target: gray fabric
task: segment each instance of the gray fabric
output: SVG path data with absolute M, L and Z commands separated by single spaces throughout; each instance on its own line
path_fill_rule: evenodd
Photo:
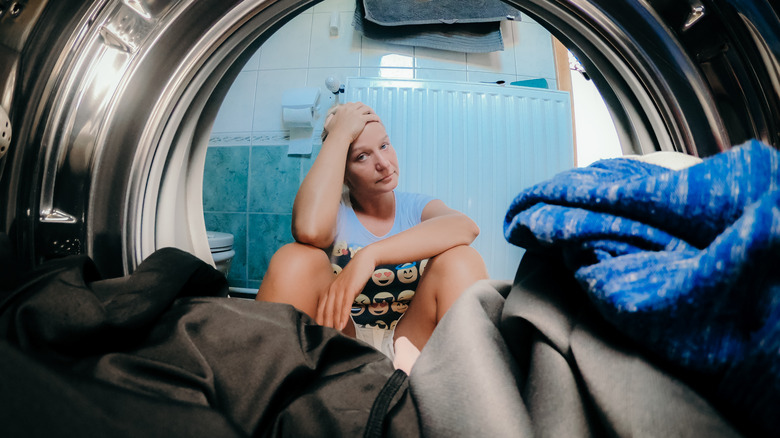
M 649 362 L 629 347 L 621 348 L 606 342 L 585 325 L 576 327 L 572 335 L 572 349 L 589 395 L 593 399 L 599 415 L 615 436 L 698 436 L 715 437 L 738 436 L 735 430 L 730 427 L 703 398 L 682 382 Z
M 576 437 L 599 436 L 740 436 L 734 427 L 706 400 L 706 381 L 680 373 L 640 351 L 602 320 L 585 299 L 572 277 L 558 261 L 527 252 L 514 283 L 490 281 L 479 282 L 466 291 L 442 320 L 422 353 L 410 376 L 412 395 L 419 409 L 423 436 L 495 436 L 520 437 L 527 436 Z
M 382 26 L 365 19 L 362 2 L 358 1 L 353 20 L 354 28 L 368 38 L 390 44 L 424 47 L 468 53 L 484 53 L 504 50 L 504 45 L 499 22 L 469 23 L 392 26 Z
M 516 387 L 515 377 L 519 375 L 519 369 L 501 335 L 496 324 L 500 317 L 504 302 L 503 294 L 509 293 L 509 284 L 485 281 L 470 289 L 446 315 L 424 349 L 413 369 L 410 377 L 413 397 L 424 418 L 422 424 L 423 436 L 506 437 L 531 436 L 530 420 L 527 415 L 524 403 Z
M 365 18 L 373 22 L 385 26 L 433 24 L 475 23 L 511 19 L 520 19 L 520 14 L 517 9 L 508 5 L 500 0 L 471 0 L 467 2 L 460 0 L 362 0 L 366 12 Z

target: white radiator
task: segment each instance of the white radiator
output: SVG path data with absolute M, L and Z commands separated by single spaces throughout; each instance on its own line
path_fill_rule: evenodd
M 503 236 L 503 219 L 510 202 L 520 190 L 550 177 L 559 172 L 573 167 L 572 119 L 569 94 L 564 92 L 524 87 L 438 81 L 348 78 L 345 89 L 346 101 L 361 101 L 372 107 L 383 120 L 399 158 L 400 176 L 399 190 L 429 194 L 443 200 L 447 205 L 468 215 L 480 226 L 481 234 L 473 245 L 483 257 L 488 267 L 491 278 L 513 280 L 523 250 L 507 243 Z

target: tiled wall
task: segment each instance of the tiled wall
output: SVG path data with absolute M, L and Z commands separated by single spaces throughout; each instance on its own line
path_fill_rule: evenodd
M 204 208 L 206 225 L 209 230 L 228 232 L 234 234 L 236 255 L 229 274 L 230 286 L 257 289 L 271 256 L 278 247 L 293 240 L 290 234 L 291 207 L 297 188 L 316 155 L 317 143 L 311 157 L 287 156 L 287 134 L 281 120 L 281 94 L 286 88 L 321 87 L 320 114 L 325 112 L 337 98 L 325 88 L 325 79 L 331 75 L 344 83 L 347 76 L 451 80 L 471 82 L 491 82 L 546 78 L 551 88 L 557 88 L 551 35 L 524 14 L 519 22 L 502 22 L 505 51 L 482 54 L 466 54 L 423 48 L 383 44 L 363 37 L 351 27 L 355 0 L 327 0 L 294 18 L 268 40 L 249 61 L 237 78 L 220 109 L 211 134 L 204 177 Z M 330 36 L 329 27 L 333 11 L 339 13 L 339 36 Z M 323 122 L 320 116 L 315 123 L 315 131 L 320 130 Z

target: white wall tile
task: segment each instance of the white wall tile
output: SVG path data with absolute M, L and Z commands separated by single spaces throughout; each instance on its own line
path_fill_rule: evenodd
M 380 42 L 366 37 L 362 37 L 361 58 L 361 67 L 385 67 L 408 68 L 414 67 L 414 48 L 410 46 L 406 46 L 386 44 Z
M 325 86 L 325 82 L 328 77 L 332 76 L 342 84 L 345 84 L 348 77 L 356 77 L 360 75 L 360 68 L 319 68 L 317 69 L 308 69 L 307 86 L 313 86 L 322 87 L 323 91 L 328 89 Z
M 257 76 L 257 91 L 254 102 L 255 108 L 252 127 L 252 131 L 276 131 L 283 130 L 281 114 L 281 98 L 284 90 L 289 89 L 306 87 L 307 69 L 284 69 L 282 70 L 259 70 Z
M 239 73 L 224 100 L 216 117 L 212 132 L 231 132 L 244 131 L 248 132 L 252 130 L 253 113 L 255 105 L 255 93 L 258 71 L 244 71 Z
M 554 78 L 555 74 L 554 55 L 553 51 L 552 38 L 549 32 L 538 24 L 534 22 L 520 22 L 515 30 L 517 43 L 514 49 L 516 57 L 516 71 L 518 75 L 537 77 Z
M 306 68 L 308 64 L 308 58 L 312 27 L 312 14 L 306 13 L 294 18 L 277 31 L 265 42 L 259 64 L 260 69 Z
M 415 69 L 415 79 L 435 80 L 446 81 L 455 81 L 466 82 L 468 79 L 468 73 L 463 70 L 426 69 Z
M 259 69 L 259 62 L 262 50 L 262 47 L 255 52 L 242 69 L 242 71 L 253 71 Z
M 385 68 L 375 67 L 366 67 L 360 69 L 360 77 L 377 77 L 395 79 L 414 79 L 414 74 L 415 70 L 411 68 L 397 68 L 389 67 Z
M 340 12 L 339 32 L 337 36 L 331 36 L 329 32 L 331 13 L 314 13 L 311 31 L 311 43 L 309 57 L 309 68 L 330 67 L 359 67 L 361 55 L 361 35 L 355 31 L 351 23 L 351 12 Z
M 356 4 L 355 5 L 355 0 L 326 0 L 312 7 L 312 12 L 316 13 L 323 12 L 339 11 L 344 12 L 354 12 Z

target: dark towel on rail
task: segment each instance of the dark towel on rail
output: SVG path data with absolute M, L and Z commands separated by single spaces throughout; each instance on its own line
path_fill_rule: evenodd
M 366 12 L 365 16 L 367 20 L 383 26 L 391 26 L 433 24 L 476 23 L 519 19 L 520 15 L 518 10 L 499 0 L 472 0 L 465 2 L 461 0 L 362 0 Z
M 754 140 L 686 169 L 676 171 L 630 159 L 603 160 L 588 167 L 566 171 L 521 193 L 513 202 L 505 218 L 505 237 L 512 243 L 529 249 L 562 251 L 579 282 L 604 317 L 633 340 L 666 359 L 693 372 L 722 377 L 717 396 L 747 420 L 768 431 L 780 428 L 780 333 L 780 152 Z
M 504 50 L 504 45 L 499 21 L 473 23 L 433 24 L 391 26 L 383 26 L 366 19 L 366 13 L 362 1 L 358 0 L 353 20 L 354 28 L 368 38 L 376 40 L 384 43 L 422 47 L 468 53 L 484 53 Z M 521 19 L 518 14 L 516 19 Z

